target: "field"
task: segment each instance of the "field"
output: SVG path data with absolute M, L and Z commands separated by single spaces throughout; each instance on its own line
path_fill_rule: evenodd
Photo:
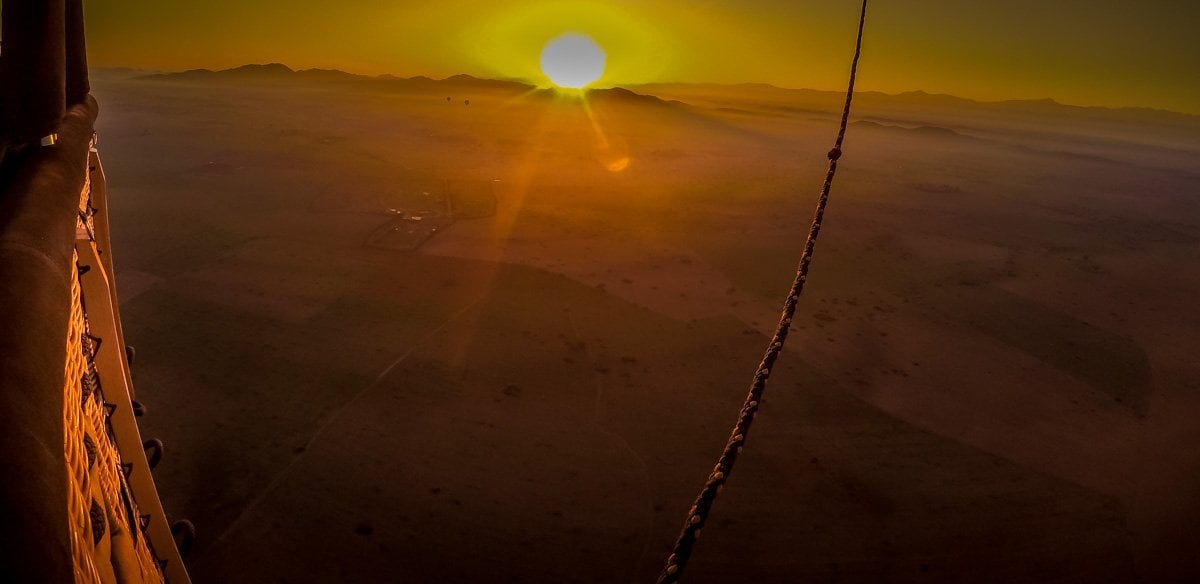
M 139 79 L 126 72 L 97 72 L 100 147 L 109 181 L 117 277 L 127 340 L 138 348 L 134 371 L 144 436 L 164 439 L 167 457 L 154 473 L 169 516 L 194 520 L 200 533 L 188 564 L 196 582 L 651 582 L 725 440 L 794 272 L 836 127 L 840 95 L 756 86 L 663 85 L 593 92 L 587 101 L 491 82 L 363 83 L 275 75 Z M 859 100 L 795 332 L 773 377 L 754 432 L 697 548 L 688 582 L 1167 582 L 1200 574 L 1194 551 L 1200 544 L 1200 303 L 1200 119 L 1163 112 L 1074 108 L 1040 101 L 980 104 L 943 96 L 866 94 Z M 369 243 L 402 212 L 442 211 L 455 190 L 494 197 L 494 211 L 462 214 L 417 246 Z

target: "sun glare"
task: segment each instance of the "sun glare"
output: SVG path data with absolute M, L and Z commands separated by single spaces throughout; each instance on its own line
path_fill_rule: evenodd
M 590 36 L 577 33 L 570 33 L 559 36 L 547 43 L 541 54 L 541 70 L 557 86 L 576 89 L 583 88 L 599 79 L 605 70 L 606 54 Z

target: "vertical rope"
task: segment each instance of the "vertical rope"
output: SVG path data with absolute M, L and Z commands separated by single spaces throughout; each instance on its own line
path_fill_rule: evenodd
M 788 335 L 798 300 L 807 279 L 813 254 L 839 160 L 850 113 L 865 24 L 867 0 L 862 1 L 857 39 L 839 131 L 833 148 L 828 152 L 829 166 L 798 268 L 774 335 L 752 380 L 750 389 L 722 454 L 687 516 L 683 528 L 658 580 L 658 584 L 671 584 L 679 581 L 690 558 L 697 538 L 706 521 L 716 498 L 731 473 L 756 415 L 772 369 L 783 348 Z

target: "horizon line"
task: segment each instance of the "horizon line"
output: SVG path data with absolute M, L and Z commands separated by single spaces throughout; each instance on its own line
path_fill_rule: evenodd
M 108 65 L 88 67 L 97 70 L 124 70 L 167 75 L 197 72 L 221 73 L 251 67 L 281 66 L 293 73 L 312 71 L 335 72 L 366 79 L 392 79 L 405 80 L 428 79 L 434 81 L 443 81 L 464 77 L 485 81 L 520 83 L 536 88 L 553 87 L 519 77 L 482 77 L 468 73 L 458 73 L 439 78 L 424 73 L 405 77 L 390 73 L 384 73 L 373 75 L 353 72 L 338 68 L 314 67 L 296 68 L 279 61 L 249 63 L 220 69 L 196 68 L 173 70 L 151 69 L 117 65 Z M 1196 118 L 1200 118 L 1200 112 L 1193 113 L 1153 106 L 1125 105 L 1121 106 L 1101 105 L 1087 105 L 1064 102 L 1052 97 L 993 99 L 980 99 L 921 89 L 910 89 L 892 93 L 875 89 L 860 89 L 856 94 L 876 94 L 893 97 L 917 94 L 932 97 L 945 97 L 977 104 L 1047 103 L 1068 108 L 1119 111 L 1127 110 L 1164 113 Z M 722 87 L 761 86 L 784 91 L 802 91 L 844 94 L 844 90 L 832 89 L 819 89 L 808 87 L 791 87 L 768 82 L 754 81 L 728 82 L 704 81 L 681 81 L 675 80 L 602 85 L 588 88 L 593 89 L 625 88 L 654 85 L 706 85 Z

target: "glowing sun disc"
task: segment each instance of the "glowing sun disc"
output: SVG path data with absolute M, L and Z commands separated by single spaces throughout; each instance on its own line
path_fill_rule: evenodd
M 559 36 L 547 43 L 541 54 L 541 70 L 556 85 L 568 88 L 582 88 L 598 80 L 605 70 L 606 54 L 590 37 L 577 33 L 570 33 Z

